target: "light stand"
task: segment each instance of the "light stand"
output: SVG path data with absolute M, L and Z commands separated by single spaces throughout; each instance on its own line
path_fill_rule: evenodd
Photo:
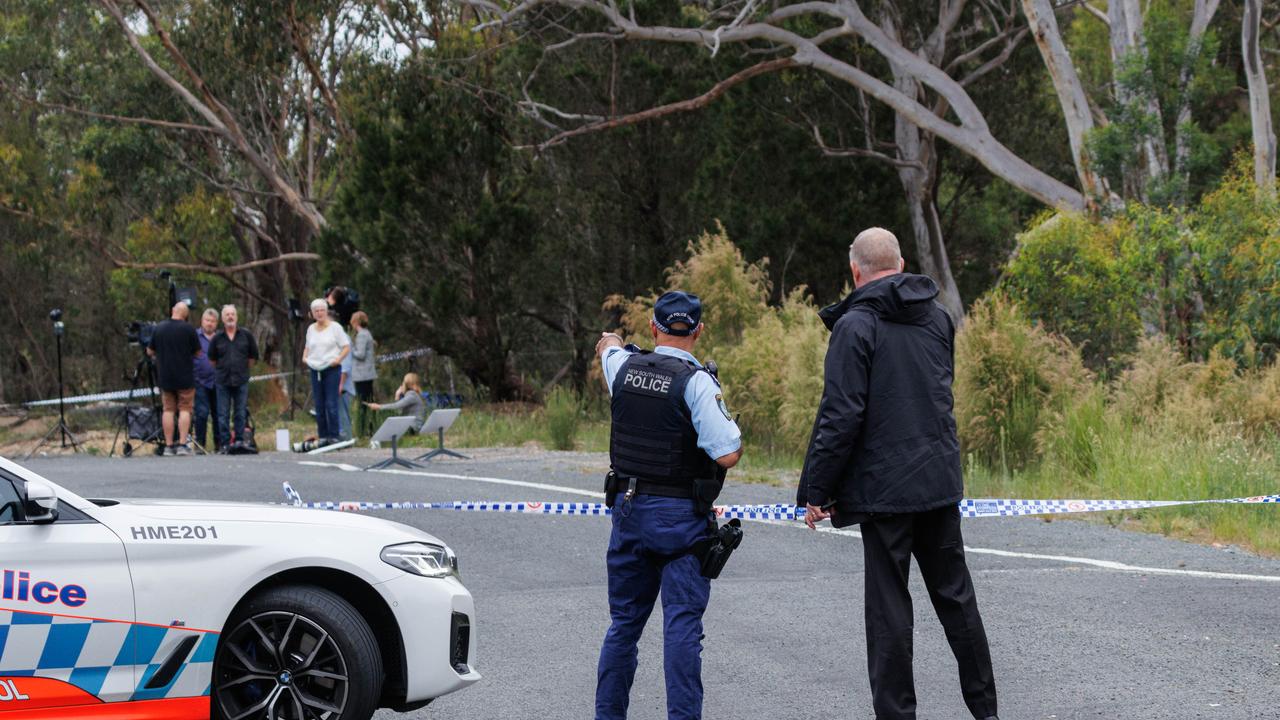
M 57 366 L 59 399 L 59 421 L 25 457 L 30 458 L 37 450 L 49 443 L 55 434 L 59 434 L 60 447 L 66 449 L 69 445 L 75 453 L 81 450 L 80 443 L 70 430 L 65 418 L 64 385 L 62 355 L 62 338 L 65 332 L 65 326 L 61 319 L 63 314 L 61 309 L 55 309 L 50 312 L 49 316 L 53 324 L 53 330 L 56 341 Z
M 289 325 L 292 332 L 292 349 L 293 370 L 289 383 L 289 406 L 285 413 L 290 421 L 294 420 L 295 410 L 306 411 L 306 403 L 310 395 L 310 385 L 303 369 L 300 347 L 303 333 L 302 325 L 306 318 L 306 314 L 302 311 L 300 301 L 295 298 L 288 298 Z M 299 401 L 296 397 L 300 386 L 305 387 L 303 400 Z

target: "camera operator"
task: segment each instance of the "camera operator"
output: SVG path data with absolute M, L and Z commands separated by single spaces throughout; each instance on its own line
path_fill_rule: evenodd
M 203 311 L 198 338 L 202 351 L 195 361 L 195 367 L 194 438 L 196 443 L 203 448 L 206 444 L 206 425 L 211 425 L 216 447 L 220 447 L 225 443 L 218 429 L 217 420 L 218 415 L 215 382 L 215 370 L 208 357 L 211 341 L 217 334 L 219 315 L 218 311 L 212 308 L 207 308 Z
M 248 330 L 238 327 L 238 312 L 234 305 L 229 304 L 222 307 L 223 332 L 214 337 L 210 345 L 210 359 L 216 370 L 218 415 L 217 425 L 220 444 L 218 453 L 226 453 L 231 442 L 244 442 L 250 370 L 259 356 L 256 340 Z M 228 428 L 228 412 L 232 413 L 232 426 Z
M 194 362 L 201 349 L 196 330 L 188 321 L 189 307 L 184 301 L 173 305 L 171 318 L 157 326 L 147 347 L 147 353 L 156 359 L 157 381 L 162 393 L 163 411 L 162 419 L 165 445 L 164 456 L 191 455 L 192 451 L 186 442 L 190 429 L 195 392 Z

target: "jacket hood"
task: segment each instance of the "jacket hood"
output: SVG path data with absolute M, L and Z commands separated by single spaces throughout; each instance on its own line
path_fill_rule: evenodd
M 838 302 L 822 309 L 818 314 L 830 331 L 837 321 L 854 308 L 863 308 L 890 322 L 919 325 L 927 322 L 939 290 L 935 282 L 927 276 L 905 273 L 898 273 L 868 283 Z

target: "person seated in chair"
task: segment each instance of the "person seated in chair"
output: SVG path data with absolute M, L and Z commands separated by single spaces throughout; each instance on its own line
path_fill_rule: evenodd
M 383 410 L 404 411 L 397 414 L 404 415 L 413 415 L 416 421 L 409 433 L 417 434 L 425 422 L 427 415 L 427 406 L 423 397 L 423 393 L 419 376 L 415 373 L 407 373 L 395 394 L 395 402 L 386 404 L 372 403 L 364 403 L 367 407 L 375 411 Z

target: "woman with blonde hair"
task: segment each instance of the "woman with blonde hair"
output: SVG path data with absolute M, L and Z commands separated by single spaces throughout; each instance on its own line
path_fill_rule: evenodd
M 411 414 L 417 419 L 411 431 L 416 434 L 421 428 L 425 422 L 427 414 L 427 406 L 422 394 L 422 389 L 419 377 L 415 372 L 405 374 L 402 383 L 395 393 L 396 401 L 388 404 L 365 403 L 371 410 L 391 410 L 402 411 L 401 415 Z

